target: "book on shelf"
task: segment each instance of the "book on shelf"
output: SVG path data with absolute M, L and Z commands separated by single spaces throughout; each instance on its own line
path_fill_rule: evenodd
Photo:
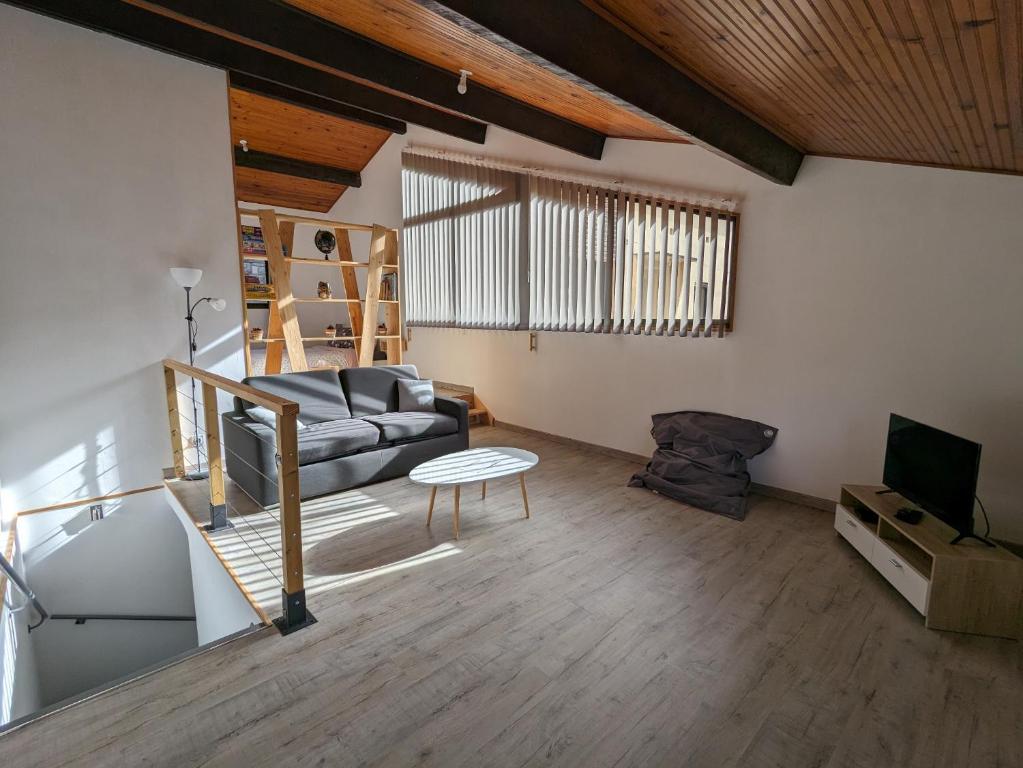
M 247 225 L 241 225 L 242 249 L 243 253 L 254 255 L 266 255 L 266 247 L 261 228 L 257 226 Z
M 245 298 L 251 300 L 272 300 L 276 299 L 276 293 L 274 285 L 260 284 L 256 284 L 246 283 L 245 288 Z

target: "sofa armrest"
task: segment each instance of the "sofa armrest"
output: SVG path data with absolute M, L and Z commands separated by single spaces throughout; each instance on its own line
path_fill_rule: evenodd
M 461 399 L 438 396 L 435 399 L 436 412 L 454 417 L 458 422 L 458 430 L 459 434 L 464 434 L 467 439 L 469 427 L 468 403 Z

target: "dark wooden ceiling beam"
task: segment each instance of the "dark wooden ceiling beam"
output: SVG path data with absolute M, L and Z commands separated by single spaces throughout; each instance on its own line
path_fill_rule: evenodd
M 234 147 L 235 165 L 244 167 L 318 181 L 328 182 L 349 187 L 361 187 L 361 176 L 359 172 L 285 157 L 252 149 L 247 150 L 240 147 Z
M 8 4 L 109 34 L 152 48 L 205 64 L 263 79 L 323 98 L 425 127 L 479 144 L 485 141 L 486 124 L 456 115 L 358 83 L 192 26 L 117 0 L 1 0 Z
M 233 71 L 229 73 L 231 87 L 237 89 L 346 120 L 385 130 L 391 133 L 404 134 L 408 131 L 405 122 L 325 98 L 270 81 Z
M 614 100 L 620 100 L 635 106 L 653 119 L 682 131 L 695 142 L 777 183 L 792 184 L 803 158 L 802 152 L 659 57 L 599 14 L 575 0 L 516 0 L 512 3 L 471 0 L 415 0 L 437 14 L 561 76 L 567 76 Z
M 273 0 L 145 0 L 146 7 L 159 8 L 253 43 L 306 60 L 359 79 L 530 137 L 591 158 L 600 159 L 606 138 L 601 134 L 473 82 L 465 95 L 457 93 L 459 76 L 357 35 L 320 17 Z

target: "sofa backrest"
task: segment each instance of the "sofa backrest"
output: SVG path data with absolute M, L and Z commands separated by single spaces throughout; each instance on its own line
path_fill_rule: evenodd
M 416 367 L 412 365 L 398 365 L 396 366 L 380 366 L 342 369 L 341 374 L 341 382 L 344 394 L 355 418 L 398 410 L 396 379 L 419 379 Z
M 341 388 L 338 373 L 332 370 L 317 370 L 303 372 L 247 377 L 242 382 L 257 389 L 297 402 L 300 407 L 298 421 L 302 424 L 308 424 L 352 418 L 352 413 Z M 251 407 L 251 403 L 244 403 L 246 409 Z

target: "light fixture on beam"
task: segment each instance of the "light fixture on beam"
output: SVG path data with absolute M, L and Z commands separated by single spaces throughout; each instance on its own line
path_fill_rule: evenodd
M 467 90 L 468 77 L 473 75 L 471 71 L 464 69 L 460 69 L 460 78 L 457 87 L 458 93 L 462 95 L 466 94 Z

